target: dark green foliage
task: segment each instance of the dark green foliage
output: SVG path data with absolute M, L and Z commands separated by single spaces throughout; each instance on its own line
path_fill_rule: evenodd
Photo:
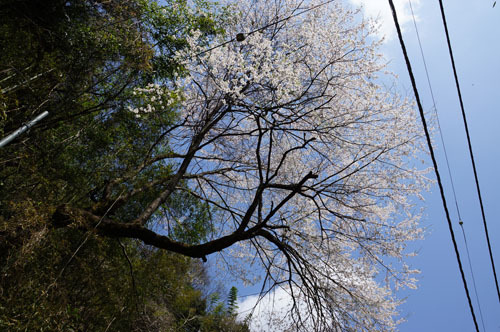
M 0 39 L 6 50 L 0 60 L 0 136 L 10 132 L 43 111 L 48 110 L 50 115 L 35 128 L 2 149 L 0 157 L 0 214 L 7 218 L 11 215 L 8 202 L 18 202 L 28 198 L 51 209 L 66 203 L 98 213 L 106 212 L 118 219 L 131 220 L 137 217 L 148 202 L 164 188 L 161 182 L 170 176 L 172 164 L 168 162 L 144 164 L 150 157 L 169 153 L 168 141 L 164 136 L 177 119 L 175 103 L 160 107 L 152 114 L 138 118 L 128 108 L 142 105 L 142 96 L 133 95 L 134 88 L 156 81 L 169 81 L 175 71 L 182 75 L 182 68 L 171 60 L 174 52 L 187 44 L 182 39 L 193 29 L 202 28 L 209 34 L 218 31 L 207 4 L 199 4 L 207 14 L 198 16 L 191 13 L 184 1 L 170 1 L 165 7 L 146 0 L 114 1 L 82 0 L 76 1 L 13 1 L 5 1 L 0 7 Z M 202 239 L 205 227 L 192 221 L 172 226 L 175 237 L 193 243 Z M 198 206 L 196 213 L 184 206 L 180 209 L 206 223 L 208 210 L 204 206 Z M 113 211 L 108 210 L 119 195 L 137 189 L 127 202 L 113 205 Z M 175 92 L 167 92 L 170 99 L 176 99 Z M 176 211 L 176 221 L 182 216 Z
M 3 0 L 0 4 L 0 43 L 2 50 L 0 61 L 0 138 L 47 109 L 51 115 L 36 127 L 0 151 L 0 331 L 248 331 L 246 325 L 238 323 L 222 302 L 210 303 L 206 289 L 208 279 L 200 262 L 178 255 L 146 246 L 136 240 L 104 238 L 98 235 L 95 228 L 85 231 L 78 221 L 70 227 L 55 229 L 50 219 L 59 206 L 65 204 L 86 209 L 119 222 L 132 221 L 163 188 L 175 162 L 145 163 L 149 158 L 171 152 L 165 135 L 178 119 L 175 102 L 139 119 L 127 107 L 141 106 L 141 97 L 133 94 L 134 88 L 158 81 L 168 82 L 175 73 L 182 75 L 183 68 L 172 60 L 172 54 L 186 45 L 184 38 L 194 29 L 201 29 L 208 36 L 221 31 L 208 3 L 197 2 L 203 15 L 193 15 L 185 1 L 169 1 L 163 6 L 147 0 L 110 1 L 92 0 L 63 1 L 59 0 Z M 190 244 L 203 242 L 212 230 L 210 209 L 185 191 L 172 196 L 148 222 L 150 228 L 167 219 L 171 238 Z M 132 192 L 125 202 L 119 199 Z
M 0 127 L 5 133 L 16 128 L 30 117 L 47 109 L 50 114 L 50 122 L 45 126 L 53 126 L 60 121 L 67 121 L 73 117 L 105 109 L 116 104 L 123 88 L 129 84 L 135 74 L 147 68 L 153 52 L 151 46 L 142 41 L 143 33 L 134 21 L 134 17 L 139 17 L 144 10 L 134 1 L 71 1 L 51 0 L 47 1 L 31 0 L 6 0 L 0 8 L 0 39 L 5 51 L 0 61 L 2 79 L 3 103 L 1 107 L 3 118 Z
M 228 299 L 228 310 L 229 314 L 236 314 L 236 310 L 238 309 L 237 302 L 237 293 L 238 291 L 236 287 L 234 286 L 232 286 L 229 292 Z
M 50 115 L 35 128 L 2 149 L 0 157 L 0 214 L 9 216 L 7 201 L 21 201 L 27 197 L 42 204 L 54 207 L 63 204 L 89 209 L 97 213 L 104 213 L 121 193 L 143 187 L 148 187 L 137 192 L 124 204 L 116 204 L 113 213 L 117 218 L 134 219 L 144 209 L 144 205 L 163 189 L 161 182 L 171 175 L 171 163 L 165 162 L 143 165 L 150 157 L 169 153 L 168 140 L 164 136 L 177 119 L 175 103 L 160 107 L 152 114 L 138 118 L 128 109 L 143 104 L 142 96 L 134 96 L 134 89 L 155 81 L 170 81 L 174 72 L 182 75 L 182 68 L 172 60 L 172 54 L 185 45 L 184 38 L 192 29 L 203 28 L 207 35 L 220 31 L 209 12 L 210 5 L 200 2 L 200 10 L 206 14 L 197 16 L 191 13 L 184 1 L 170 1 L 164 7 L 147 0 L 111 1 L 86 0 L 72 1 L 45 1 L 11 0 L 0 6 L 0 39 L 6 51 L 0 59 L 0 137 L 47 109 Z M 167 92 L 170 99 L 176 99 L 175 92 Z M 176 227 L 176 238 L 181 236 Z
M 70 228 L 49 230 L 43 222 L 45 212 L 27 202 L 11 208 L 18 213 L 9 222 L 1 221 L 0 226 L 2 237 L 0 288 L 0 331 L 105 331 L 163 331 L 246 331 L 246 325 L 237 322 L 229 307 L 220 302 L 215 295 L 205 295 L 203 290 L 209 281 L 201 263 L 182 256 L 144 246 L 135 241 L 108 239 L 89 234 Z

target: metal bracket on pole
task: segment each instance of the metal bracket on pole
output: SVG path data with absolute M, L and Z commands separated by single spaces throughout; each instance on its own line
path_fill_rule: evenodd
M 49 113 L 48 111 L 45 111 L 15 131 L 0 141 L 0 148 L 4 147 L 6 145 L 16 138 L 16 137 L 20 135 L 29 129 L 33 126 L 39 121 L 46 117 Z

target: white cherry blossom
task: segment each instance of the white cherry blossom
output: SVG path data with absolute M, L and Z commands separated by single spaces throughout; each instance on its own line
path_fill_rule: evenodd
M 412 103 L 380 85 L 378 75 L 384 75 L 384 61 L 377 51 L 379 43 L 373 38 L 375 23 L 361 19 L 357 13 L 334 2 L 276 24 L 271 23 L 321 3 L 315 0 L 305 2 L 293 0 L 243 0 L 231 5 L 235 15 L 228 19 L 223 35 L 208 38 L 198 31 L 187 37 L 189 47 L 176 55 L 190 74 L 177 78 L 175 84 L 184 94 L 178 107 L 180 123 L 168 136 L 169 147 L 178 155 L 178 181 L 185 180 L 191 194 L 213 207 L 213 231 L 208 243 L 221 244 L 228 265 L 235 264 L 242 279 L 250 281 L 261 271 L 267 288 L 280 287 L 291 294 L 289 326 L 281 326 L 285 330 L 351 331 L 391 331 L 395 329 L 398 300 L 392 295 L 394 287 L 415 287 L 414 271 L 404 264 L 406 243 L 423 237 L 419 224 L 420 212 L 414 208 L 413 201 L 429 183 L 425 170 L 416 168 L 415 160 L 422 152 L 421 132 Z M 163 93 L 162 87 L 153 85 L 136 91 L 156 104 Z M 138 114 L 154 112 L 153 105 L 130 110 Z M 241 32 L 246 37 L 242 42 L 234 39 Z

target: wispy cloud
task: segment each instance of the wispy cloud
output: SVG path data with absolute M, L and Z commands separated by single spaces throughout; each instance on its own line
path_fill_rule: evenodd
M 348 0 L 355 6 L 362 6 L 366 17 L 377 18 L 380 25 L 379 34 L 380 37 L 385 37 L 387 41 L 396 37 L 396 31 L 395 29 L 391 11 L 387 0 Z M 400 25 L 404 28 L 406 24 L 412 21 L 412 17 L 409 2 L 408 0 L 394 0 L 394 2 L 397 12 Z M 420 0 L 412 0 L 411 3 L 417 20 L 418 22 L 418 16 L 416 12 L 420 4 Z
M 252 319 L 250 322 L 250 331 L 256 331 L 269 332 L 274 331 L 283 330 L 283 327 L 287 327 L 292 323 L 289 314 L 292 304 L 292 298 L 287 292 L 287 291 L 281 288 L 277 288 L 277 289 L 269 293 L 256 305 L 259 296 L 251 296 L 247 297 L 242 301 L 238 303 L 238 315 L 241 320 L 245 319 L 250 314 L 252 314 Z

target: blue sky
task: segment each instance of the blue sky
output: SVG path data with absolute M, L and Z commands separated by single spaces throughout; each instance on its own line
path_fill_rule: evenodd
M 454 228 L 479 325 L 481 331 L 500 331 L 500 306 L 494 284 L 469 154 L 442 23 L 438 0 L 412 0 L 438 110 L 456 190 L 457 198 L 467 237 L 485 329 L 482 324 L 478 305 L 474 291 L 462 234 L 460 228 L 445 162 L 442 145 L 436 129 L 434 135 L 434 145 L 444 183 Z M 500 176 L 497 165 L 500 153 L 500 134 L 498 102 L 500 95 L 500 8 L 492 8 L 493 0 L 470 1 L 460 0 L 447 0 L 444 4 L 467 116 L 486 213 L 493 253 L 500 274 L 500 204 L 497 193 L 500 187 Z M 418 290 L 399 291 L 399 297 L 406 297 L 406 303 L 400 307 L 401 316 L 408 320 L 400 325 L 400 331 L 406 332 L 423 331 L 475 331 L 462 283 L 437 185 L 425 197 L 426 214 L 421 224 L 428 229 L 426 239 L 410 245 L 419 251 L 419 255 L 408 262 L 413 267 L 421 270 Z M 364 16 L 378 17 L 381 25 L 380 33 L 386 40 L 381 50 L 389 62 L 389 69 L 398 75 L 398 89 L 405 95 L 413 95 L 387 0 L 350 0 L 352 5 L 364 5 Z M 412 19 L 407 0 L 395 0 L 396 5 L 424 108 L 429 113 L 432 109 L 432 104 Z
M 500 138 L 498 100 L 500 96 L 500 47 L 500 8 L 492 8 L 493 2 L 488 0 L 474 1 L 443 1 L 463 96 L 480 182 L 494 257 L 499 271 L 500 267 L 500 205 L 498 201 L 498 192 L 500 181 L 497 164 L 499 160 Z M 497 297 L 490 264 L 467 144 L 440 14 L 438 1 L 414 1 L 413 5 L 432 84 L 457 194 L 457 198 L 467 237 L 486 331 L 500 331 L 500 305 Z M 400 331 L 473 331 L 474 327 L 459 272 L 437 185 L 425 197 L 426 216 L 421 222 L 429 230 L 425 240 L 412 245 L 419 250 L 419 256 L 410 261 L 412 266 L 421 270 L 418 290 L 400 292 L 400 296 L 407 296 L 406 302 L 401 308 L 401 314 L 408 320 L 400 326 Z M 411 91 L 411 87 L 399 44 L 396 38 L 387 0 L 351 0 L 355 4 L 365 3 L 365 15 L 378 16 L 387 39 L 382 51 L 390 62 L 389 69 L 399 75 L 399 90 L 405 93 Z M 403 21 L 403 32 L 425 110 L 430 112 L 432 104 L 416 36 L 408 6 L 408 0 L 397 1 L 399 14 Z M 480 328 L 483 332 L 479 310 L 475 296 L 462 234 L 459 225 L 441 143 L 436 132 L 434 136 L 435 147 L 441 174 L 445 181 L 445 188 L 454 228 Z

